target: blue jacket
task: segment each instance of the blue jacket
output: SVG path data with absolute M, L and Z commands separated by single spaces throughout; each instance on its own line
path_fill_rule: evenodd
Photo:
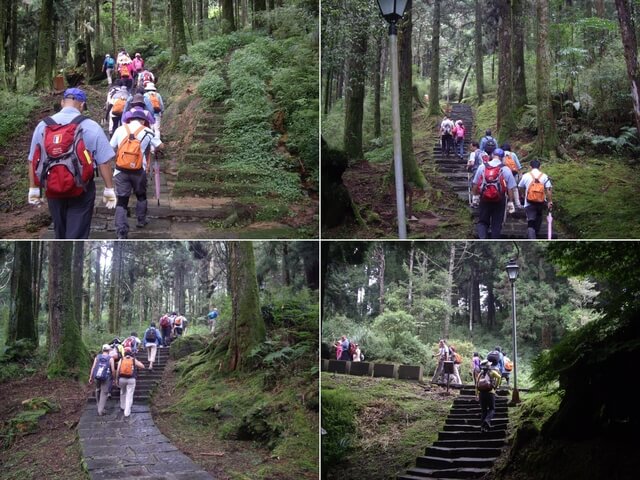
M 162 336 L 160 332 L 157 328 L 150 327 L 145 330 L 145 331 L 143 335 L 143 345 L 146 349 L 147 343 L 151 344 L 153 342 L 147 342 L 147 333 L 151 330 L 155 330 L 156 335 L 156 339 L 155 344 L 159 346 L 161 344 L 161 340 Z

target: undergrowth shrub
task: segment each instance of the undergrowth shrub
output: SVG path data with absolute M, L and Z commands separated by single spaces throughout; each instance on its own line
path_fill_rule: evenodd
M 352 449 L 354 444 L 356 427 L 355 422 L 357 411 L 352 392 L 323 388 L 322 395 L 322 427 L 324 431 L 322 437 L 322 468 L 325 472 L 329 467 L 338 463 L 346 457 Z
M 213 72 L 209 72 L 202 78 L 198 84 L 198 94 L 209 102 L 211 103 L 220 101 L 223 99 L 226 89 L 226 83 L 221 76 Z
M 0 146 L 6 145 L 14 134 L 20 132 L 22 128 L 27 121 L 30 113 L 39 103 L 39 99 L 33 96 L 17 94 L 12 92 L 0 91 L 0 111 L 3 113 L 0 116 Z

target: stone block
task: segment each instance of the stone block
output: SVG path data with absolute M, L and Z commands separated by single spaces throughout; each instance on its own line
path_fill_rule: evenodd
M 322 371 L 328 371 L 329 364 L 329 360 L 325 359 L 322 359 L 322 363 L 321 368 Z
M 349 373 L 352 375 L 363 376 L 371 376 L 373 364 L 368 362 L 351 362 Z
M 415 380 L 422 381 L 423 377 L 423 366 L 400 365 L 398 369 L 398 378 L 408 380 Z
M 329 360 L 328 365 L 328 371 L 334 373 L 347 374 L 349 370 L 349 362 L 338 360 Z
M 393 364 L 386 364 L 375 363 L 373 366 L 373 376 L 375 377 L 396 378 L 397 374 L 397 365 Z

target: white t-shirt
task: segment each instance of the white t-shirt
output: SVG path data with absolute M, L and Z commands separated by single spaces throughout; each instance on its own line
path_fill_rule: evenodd
M 529 204 L 527 197 L 529 187 L 534 181 L 534 175 L 544 185 L 545 189 L 551 189 L 552 185 L 549 177 L 538 169 L 532 169 L 531 171 L 523 175 L 518 185 L 519 188 L 525 188 L 525 201 L 524 205 L 526 208 Z M 546 191 L 545 193 L 545 200 L 546 198 Z
M 137 137 L 141 142 L 142 151 L 146 152 L 150 145 L 154 149 L 162 144 L 161 140 L 154 136 L 154 131 L 147 127 L 138 133 Z M 128 136 L 127 131 L 124 124 L 116 129 L 110 141 L 110 145 L 114 148 L 117 149 L 122 141 Z M 134 119 L 127 124 L 132 133 L 136 131 L 143 124 Z M 147 170 L 147 157 L 146 154 L 143 163 L 143 169 Z M 114 172 L 114 176 L 118 174 L 119 170 L 116 168 Z

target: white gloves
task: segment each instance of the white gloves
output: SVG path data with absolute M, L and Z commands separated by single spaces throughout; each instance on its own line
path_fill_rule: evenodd
M 513 214 L 515 211 L 515 207 L 513 202 L 512 201 L 508 201 L 510 202 L 507 202 L 507 210 L 509 214 Z
M 29 188 L 28 197 L 28 203 L 33 205 L 37 205 L 41 203 L 41 197 L 40 188 Z
M 103 201 L 108 209 L 112 209 L 115 208 L 116 204 L 116 197 L 114 188 L 105 188 L 103 194 Z
M 476 206 L 479 205 L 480 201 L 480 195 L 473 195 L 472 198 L 472 205 Z

